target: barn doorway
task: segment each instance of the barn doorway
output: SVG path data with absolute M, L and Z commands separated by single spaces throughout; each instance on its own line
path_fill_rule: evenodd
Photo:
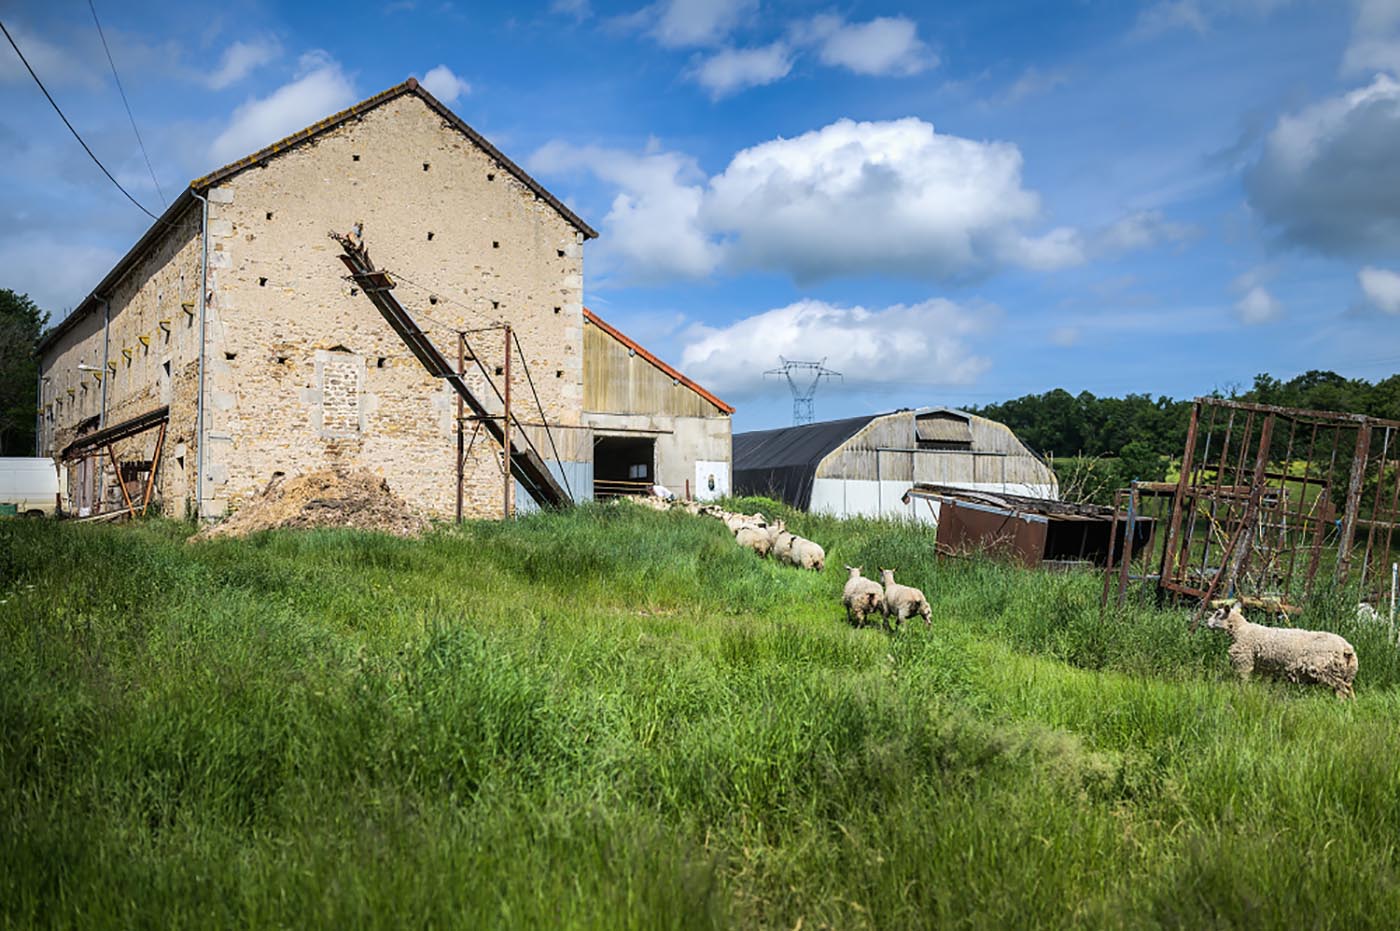
M 594 441 L 594 494 L 596 498 L 607 498 L 622 495 L 649 495 L 655 477 L 655 441 L 654 437 L 614 436 L 599 436 Z

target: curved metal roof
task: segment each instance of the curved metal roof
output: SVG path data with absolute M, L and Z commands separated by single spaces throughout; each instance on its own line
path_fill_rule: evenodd
M 875 420 L 887 416 L 886 412 L 844 419 L 776 429 L 735 434 L 732 439 L 733 485 L 736 494 L 767 495 L 804 510 L 809 507 L 816 469 L 821 460 Z

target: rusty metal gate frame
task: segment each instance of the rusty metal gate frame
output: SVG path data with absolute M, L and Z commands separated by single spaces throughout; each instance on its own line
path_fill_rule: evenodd
M 1159 589 L 1170 596 L 1198 599 L 1203 607 L 1219 596 L 1241 597 L 1293 613 L 1312 595 L 1326 553 L 1336 551 L 1330 574 L 1339 585 L 1351 583 L 1359 554 L 1360 571 L 1355 583 L 1364 599 L 1383 595 L 1367 585 L 1388 586 L 1395 533 L 1400 527 L 1400 422 L 1353 414 L 1288 408 L 1215 398 L 1198 398 L 1193 404 L 1157 580 Z M 1109 566 L 1109 572 L 1126 573 L 1126 566 Z

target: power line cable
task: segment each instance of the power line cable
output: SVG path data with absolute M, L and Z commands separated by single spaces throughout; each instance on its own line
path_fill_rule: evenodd
M 4 24 L 0 21 L 0 29 L 24 65 L 51 105 L 88 155 L 114 185 L 139 209 L 153 220 L 161 219 L 145 207 L 129 192 L 125 189 L 93 152 L 65 115 L 27 60 Z
M 136 123 L 133 113 L 117 72 L 113 58 L 95 9 L 94 0 L 89 0 L 89 6 L 120 95 L 127 113 L 144 159 L 153 182 L 163 205 L 167 203 L 161 187 L 157 179 L 150 159 Z

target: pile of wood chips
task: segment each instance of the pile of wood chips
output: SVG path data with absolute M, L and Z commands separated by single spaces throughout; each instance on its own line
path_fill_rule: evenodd
M 362 470 L 348 471 L 322 470 L 292 477 L 276 477 L 261 494 L 241 506 L 224 520 L 201 531 L 195 538 L 241 537 L 264 530 L 287 528 L 346 528 L 386 533 L 403 537 L 415 536 L 426 530 L 430 523 L 393 492 L 383 478 Z

